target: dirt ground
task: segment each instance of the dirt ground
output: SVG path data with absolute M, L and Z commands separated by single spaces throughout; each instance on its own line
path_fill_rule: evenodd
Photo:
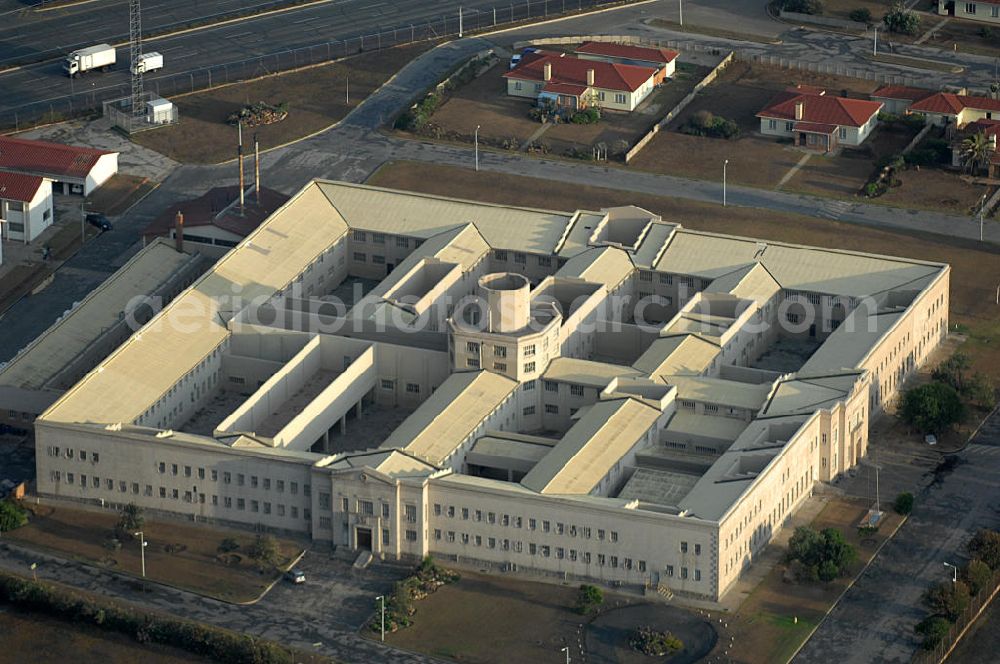
M 149 182 L 147 178 L 119 173 L 113 176 L 92 194 L 87 200 L 87 210 L 101 212 L 109 216 L 117 216 L 122 214 L 137 201 L 155 187 L 154 183 Z
M 237 128 L 226 123 L 229 115 L 248 103 L 263 101 L 274 104 L 287 102 L 290 114 L 284 121 L 251 129 L 244 128 L 244 141 L 251 141 L 254 131 L 258 136 L 262 150 L 304 137 L 337 122 L 408 62 L 435 45 L 432 41 L 366 53 L 329 64 L 172 98 L 179 110 L 180 124 L 136 134 L 133 138 L 136 142 L 181 162 L 216 163 L 236 157 Z M 349 84 L 350 103 L 345 99 Z
M 655 196 L 547 180 L 543 183 L 533 178 L 492 173 L 476 173 L 471 170 L 425 163 L 397 162 L 382 168 L 369 181 L 374 184 L 460 198 L 559 210 L 596 209 L 617 205 L 635 204 L 660 214 L 667 220 L 680 222 L 687 228 L 794 243 L 867 252 L 949 263 L 951 267 L 951 322 L 970 338 L 961 349 L 969 355 L 977 369 L 1000 381 L 1000 308 L 995 303 L 995 293 L 1000 281 L 1000 258 L 995 248 L 957 239 L 949 240 L 941 236 L 913 235 L 761 209 L 731 207 L 721 216 L 720 206 L 683 199 Z
M 831 93 L 864 99 L 876 86 L 870 81 L 780 68 L 742 62 L 729 66 L 720 77 L 698 95 L 668 128 L 647 145 L 629 165 L 638 169 L 702 179 L 721 180 L 723 162 L 728 158 L 727 179 L 734 183 L 767 188 L 776 187 L 786 173 L 802 158 L 805 152 L 792 146 L 790 142 L 759 136 L 760 120 L 755 116 L 780 90 L 799 84 L 824 87 Z M 795 180 L 803 180 L 802 189 L 823 195 L 840 195 L 849 190 L 851 195 L 862 187 L 877 157 L 855 155 L 840 157 L 813 156 L 787 186 L 792 188 Z M 682 135 L 678 130 L 698 111 L 707 111 L 737 122 L 741 131 L 740 136 L 733 140 Z M 896 145 L 895 135 L 887 132 L 885 148 Z M 696 161 L 688 158 L 693 153 L 700 155 Z M 835 184 L 830 184 L 831 174 Z
M 534 100 L 506 95 L 506 83 L 502 76 L 507 70 L 503 61 L 478 78 L 455 91 L 432 117 L 423 135 L 472 143 L 476 125 L 480 126 L 479 139 L 483 144 L 503 147 L 505 141 L 523 146 L 543 125 L 528 116 Z M 674 78 L 656 91 L 632 113 L 608 111 L 604 113 L 600 122 L 592 125 L 565 124 L 551 125 L 533 142 L 547 147 L 547 151 L 561 155 L 574 148 L 585 149 L 602 142 L 613 152 L 617 143 L 623 141 L 631 145 L 686 95 L 710 71 L 709 67 L 681 64 Z
M 278 572 L 259 572 L 244 552 L 255 539 L 251 534 L 214 527 L 208 537 L 204 528 L 188 526 L 178 523 L 147 520 L 143 529 L 148 544 L 145 555 L 147 578 L 168 585 L 190 590 L 226 601 L 244 601 L 256 598 L 270 582 L 277 578 Z M 114 512 L 94 512 L 61 507 L 35 506 L 28 503 L 26 507 L 33 512 L 28 525 L 5 534 L 6 539 L 138 576 L 142 573 L 138 540 L 124 541 L 118 551 L 105 546 L 118 519 Z M 279 539 L 280 565 L 287 565 L 302 550 L 296 543 Z M 233 537 L 241 547 L 224 560 L 217 548 L 225 537 Z
M 857 530 L 857 524 L 862 520 L 870 506 L 869 502 L 852 499 L 838 498 L 830 501 L 810 525 L 817 530 L 832 527 L 842 531 L 846 540 L 856 548 L 859 557 L 851 577 L 840 578 L 828 584 L 818 583 L 801 584 L 784 581 L 784 566 L 776 566 L 742 604 L 730 624 L 737 647 L 730 655 L 737 662 L 748 664 L 766 664 L 786 661 L 818 622 L 850 581 L 874 555 L 877 548 L 900 523 L 901 517 L 887 511 L 882 527 L 876 534 L 862 537 Z

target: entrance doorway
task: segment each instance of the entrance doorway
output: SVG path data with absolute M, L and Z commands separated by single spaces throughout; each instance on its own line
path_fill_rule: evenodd
M 356 528 L 357 545 L 356 549 L 372 551 L 372 531 L 368 528 Z

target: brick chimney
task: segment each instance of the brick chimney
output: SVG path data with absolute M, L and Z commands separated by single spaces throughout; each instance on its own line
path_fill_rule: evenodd
M 183 252 L 184 237 L 183 233 L 184 225 L 184 220 L 182 212 L 178 209 L 175 219 L 175 247 L 178 252 Z
M 595 69 L 587 69 L 586 80 L 588 86 L 593 86 L 595 83 Z
M 550 81 L 552 76 L 552 66 L 550 62 L 546 62 L 543 66 L 543 81 Z
M 800 100 L 795 103 L 795 120 L 802 120 L 804 111 L 804 101 Z

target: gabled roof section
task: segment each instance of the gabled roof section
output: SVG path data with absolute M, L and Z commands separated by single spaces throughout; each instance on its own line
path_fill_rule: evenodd
M 590 249 L 572 258 L 556 273 L 556 277 L 578 278 L 607 285 L 609 291 L 631 275 L 635 268 L 627 251 L 614 247 L 602 247 Z
M 557 357 L 552 360 L 543 375 L 543 379 L 604 389 L 614 378 L 625 376 L 637 376 L 641 373 L 634 368 L 613 364 L 569 357 Z
M 771 118 L 840 126 L 861 127 L 880 111 L 883 102 L 846 98 L 816 93 L 810 90 L 804 92 L 799 89 L 793 88 L 777 94 L 765 108 L 758 113 L 757 117 Z M 802 118 L 796 118 L 796 106 L 802 103 Z
M 966 108 L 977 110 L 996 112 L 1000 110 L 1000 100 L 977 96 L 961 95 L 945 92 L 938 92 L 915 102 L 910 106 L 910 110 L 916 112 L 924 112 L 956 115 Z
M 43 177 L 7 171 L 0 171 L 0 199 L 29 203 L 33 200 L 42 186 L 46 181 Z
M 552 494 L 588 494 L 596 488 L 609 471 L 627 452 L 638 444 L 660 416 L 660 411 L 633 399 L 598 401 L 591 406 L 581 418 L 564 436 L 559 442 L 522 480 L 523 485 L 539 493 Z
M 437 466 L 444 465 L 445 461 L 497 406 L 517 388 L 518 382 L 500 375 L 486 371 L 453 373 L 382 443 L 381 448 L 397 448 Z
M 898 85 L 887 85 L 878 88 L 870 94 L 870 98 L 917 101 L 928 97 L 936 93 L 932 90 L 923 88 Z
M 708 293 L 728 293 L 742 299 L 752 300 L 760 304 L 765 303 L 781 290 L 781 286 L 763 264 L 755 261 L 753 264 L 739 268 L 714 280 L 704 291 Z
M 503 74 L 506 78 L 579 86 L 594 87 L 609 90 L 633 92 L 649 81 L 656 73 L 656 68 L 589 60 L 585 60 L 564 54 L 541 51 L 523 56 L 520 64 L 514 69 Z M 551 65 L 551 78 L 546 82 L 544 72 L 546 63 Z M 594 71 L 594 85 L 588 84 L 587 79 L 589 70 Z
M 664 64 L 671 62 L 679 56 L 679 52 L 672 49 L 647 47 L 610 42 L 603 42 L 587 41 L 574 51 L 577 53 L 604 56 L 623 59 Z
M 861 371 L 819 376 L 798 376 L 793 379 L 780 381 L 761 411 L 761 417 L 768 417 L 794 415 L 809 415 L 819 408 L 828 408 L 845 399 L 852 393 Z
M 85 178 L 102 155 L 116 154 L 115 152 L 28 139 L 0 136 L 0 169 L 13 170 L 28 173 L 78 178 Z
M 685 375 L 690 376 L 700 375 L 709 367 L 713 360 L 722 350 L 718 346 L 693 334 L 686 334 L 660 338 L 654 341 L 644 353 L 634 362 L 633 367 L 644 374 L 655 376 Z

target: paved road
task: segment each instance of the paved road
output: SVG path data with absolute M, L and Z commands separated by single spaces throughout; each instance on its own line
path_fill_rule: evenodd
M 949 580 L 950 575 L 943 562 L 963 563 L 964 544 L 979 527 L 996 528 L 1000 523 L 1000 498 L 996 489 L 1000 482 L 1000 413 L 996 413 L 968 448 L 957 456 L 956 466 L 933 474 L 929 485 L 918 493 L 914 512 L 895 537 L 819 628 L 794 661 L 803 664 L 843 664 L 881 662 L 908 662 L 919 645 L 913 631 L 913 626 L 927 615 L 920 602 L 921 595 L 932 583 Z
M 233 605 L 152 583 L 144 593 L 136 579 L 107 570 L 32 551 L 12 544 L 0 544 L 0 569 L 30 577 L 30 563 L 37 563 L 37 577 L 42 580 L 54 581 L 92 593 L 105 596 L 182 618 L 259 636 L 285 644 L 326 655 L 346 664 L 381 662 L 408 664 L 435 664 L 441 660 L 403 652 L 360 637 L 356 632 L 374 612 L 375 597 L 390 592 L 393 582 L 406 574 L 402 568 L 383 566 L 357 572 L 348 563 L 328 559 L 322 554 L 308 553 L 299 565 L 307 575 L 307 582 L 299 587 L 280 582 L 260 603 L 249 606 Z
M 83 4 L 37 11 L 44 3 L 32 2 L 33 7 L 26 7 L 27 2 L 20 0 L 0 0 L 0 66 L 30 62 L 58 57 L 74 49 L 104 42 L 113 43 L 127 41 L 129 36 L 129 13 L 127 0 L 99 0 Z M 142 24 L 145 35 L 184 25 L 198 19 L 222 20 L 239 12 L 277 7 L 288 4 L 290 0 L 145 0 L 142 4 Z

